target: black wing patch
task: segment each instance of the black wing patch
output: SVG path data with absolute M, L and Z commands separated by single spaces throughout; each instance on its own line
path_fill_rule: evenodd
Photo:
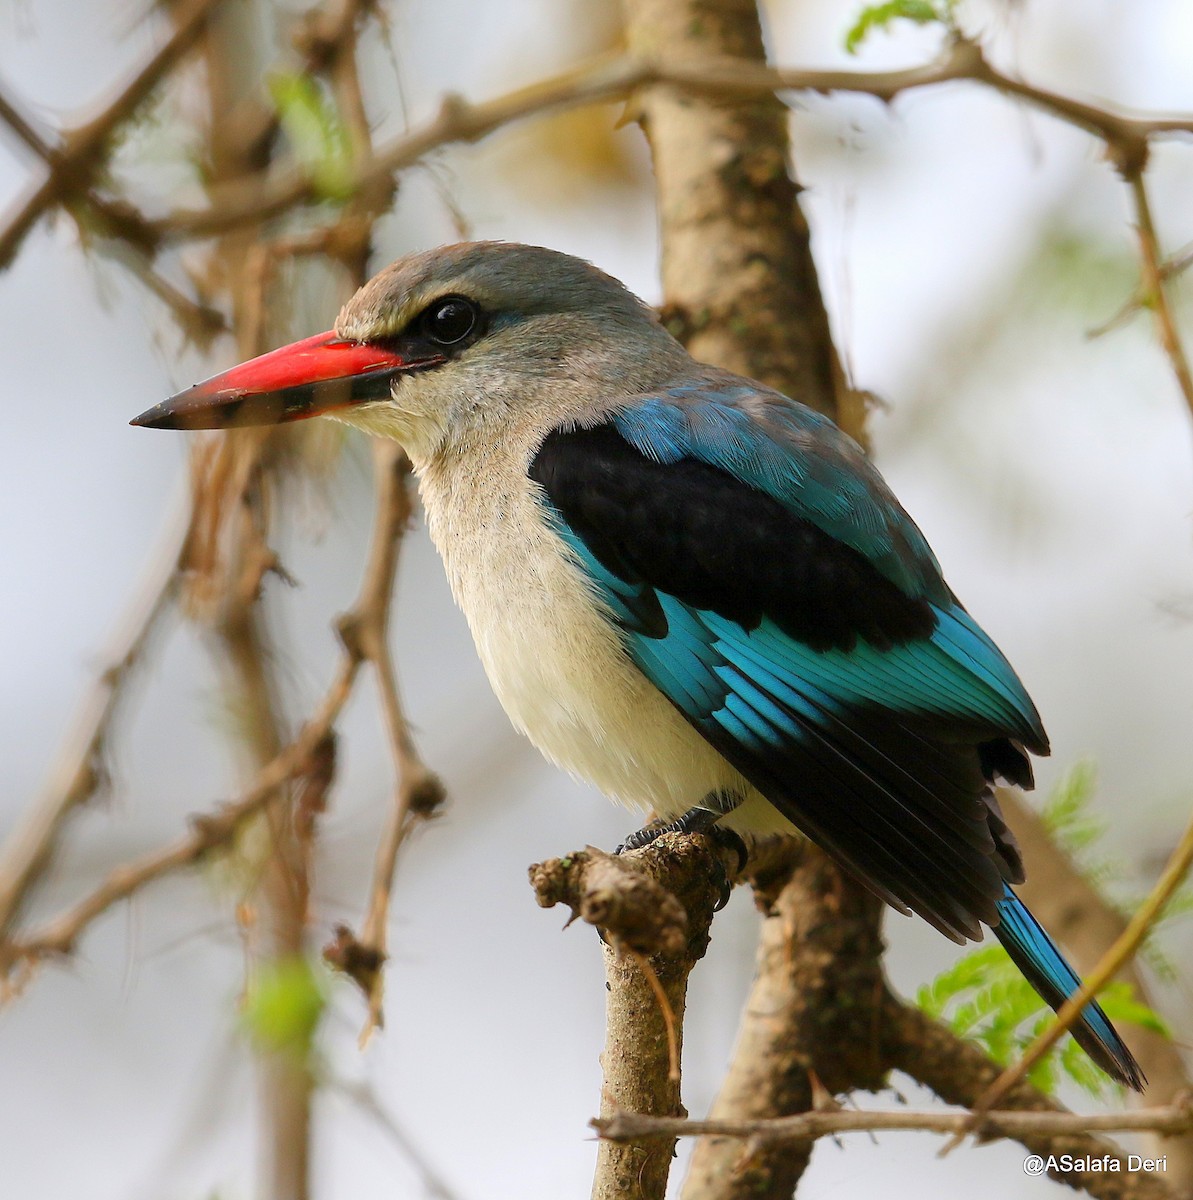
M 928 601 L 908 597 L 860 554 L 786 508 L 780 502 L 714 467 L 689 459 L 666 465 L 651 461 L 628 444 L 611 424 L 551 432 L 528 469 L 572 529 L 611 573 L 677 597 L 695 608 L 716 612 L 751 630 L 768 614 L 782 630 L 814 649 L 851 648 L 859 637 L 881 648 L 930 635 L 936 623 Z M 658 614 L 644 596 L 640 618 L 658 632 Z

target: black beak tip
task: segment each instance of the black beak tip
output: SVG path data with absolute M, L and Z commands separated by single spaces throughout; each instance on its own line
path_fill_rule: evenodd
M 157 406 L 130 420 L 129 425 L 135 427 L 158 429 L 179 429 L 184 428 L 172 414 L 159 412 Z
M 156 422 L 155 417 L 160 418 L 158 410 L 162 406 L 158 405 L 145 411 L 130 420 L 129 426 L 151 428 L 156 427 Z
M 227 422 L 222 419 L 223 413 L 219 407 L 196 406 L 193 401 L 189 406 L 186 402 L 190 390 L 169 398 L 134 417 L 128 424 L 134 427 L 169 430 L 188 430 L 208 428 L 222 428 Z

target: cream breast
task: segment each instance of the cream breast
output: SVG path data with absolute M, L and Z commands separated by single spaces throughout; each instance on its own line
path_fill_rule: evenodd
M 537 485 L 527 476 L 527 465 L 539 440 L 531 431 L 508 430 L 505 437 L 459 448 L 417 465 L 431 535 L 444 560 L 454 597 L 466 616 L 490 682 L 511 720 L 550 760 L 624 804 L 676 816 L 715 790 L 752 791 L 739 774 L 691 727 L 665 697 L 639 672 L 625 653 L 617 629 L 604 612 L 569 548 L 547 523 Z

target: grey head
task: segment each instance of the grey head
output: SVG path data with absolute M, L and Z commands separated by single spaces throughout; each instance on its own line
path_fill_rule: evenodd
M 618 398 L 642 393 L 693 372 L 695 364 L 662 327 L 650 309 L 618 281 L 579 258 L 541 247 L 497 241 L 450 245 L 404 257 L 374 276 L 343 308 L 333 330 L 273 351 L 184 391 L 136 418 L 134 424 L 160 428 L 206 428 L 273 423 L 324 414 L 401 441 L 418 461 L 460 442 L 487 438 L 515 426 L 543 429 L 617 406 Z
M 672 378 L 692 361 L 660 324 L 652 311 L 620 282 L 581 259 L 546 248 L 512 243 L 477 242 L 452 245 L 404 257 L 378 274 L 345 305 L 336 323 L 336 334 L 353 342 L 393 341 L 415 357 L 437 348 L 443 359 L 432 367 L 396 377 L 390 396 L 379 402 L 342 409 L 332 415 L 375 432 L 394 436 L 421 457 L 459 440 L 488 436 L 498 425 L 529 422 L 547 427 L 562 420 L 582 418 L 586 412 L 620 396 L 644 392 Z

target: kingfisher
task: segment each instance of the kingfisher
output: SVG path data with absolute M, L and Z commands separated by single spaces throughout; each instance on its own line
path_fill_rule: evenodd
M 183 391 L 132 420 L 150 428 L 202 429 L 271 424 L 324 415 L 401 443 L 414 466 L 430 531 L 494 691 L 514 724 L 553 762 L 616 800 L 662 819 L 626 842 L 639 847 L 663 829 L 800 832 L 901 913 L 916 913 L 956 943 L 979 940 L 988 926 L 1044 1001 L 1056 1009 L 1081 986 L 1078 976 L 1013 889 L 1025 879 L 1021 855 L 999 809 L 993 783 L 1033 786 L 1030 755 L 1050 752 L 1038 711 L 1008 661 L 950 589 L 926 540 L 862 449 L 826 416 L 755 381 L 696 361 L 625 285 L 580 259 L 544 247 L 472 241 L 405 256 L 376 275 L 344 306 L 332 330 L 272 351 Z M 1142 1070 L 1098 1004 L 1090 1002 L 1071 1032 L 1095 1063 L 1116 1080 L 1142 1091 Z

